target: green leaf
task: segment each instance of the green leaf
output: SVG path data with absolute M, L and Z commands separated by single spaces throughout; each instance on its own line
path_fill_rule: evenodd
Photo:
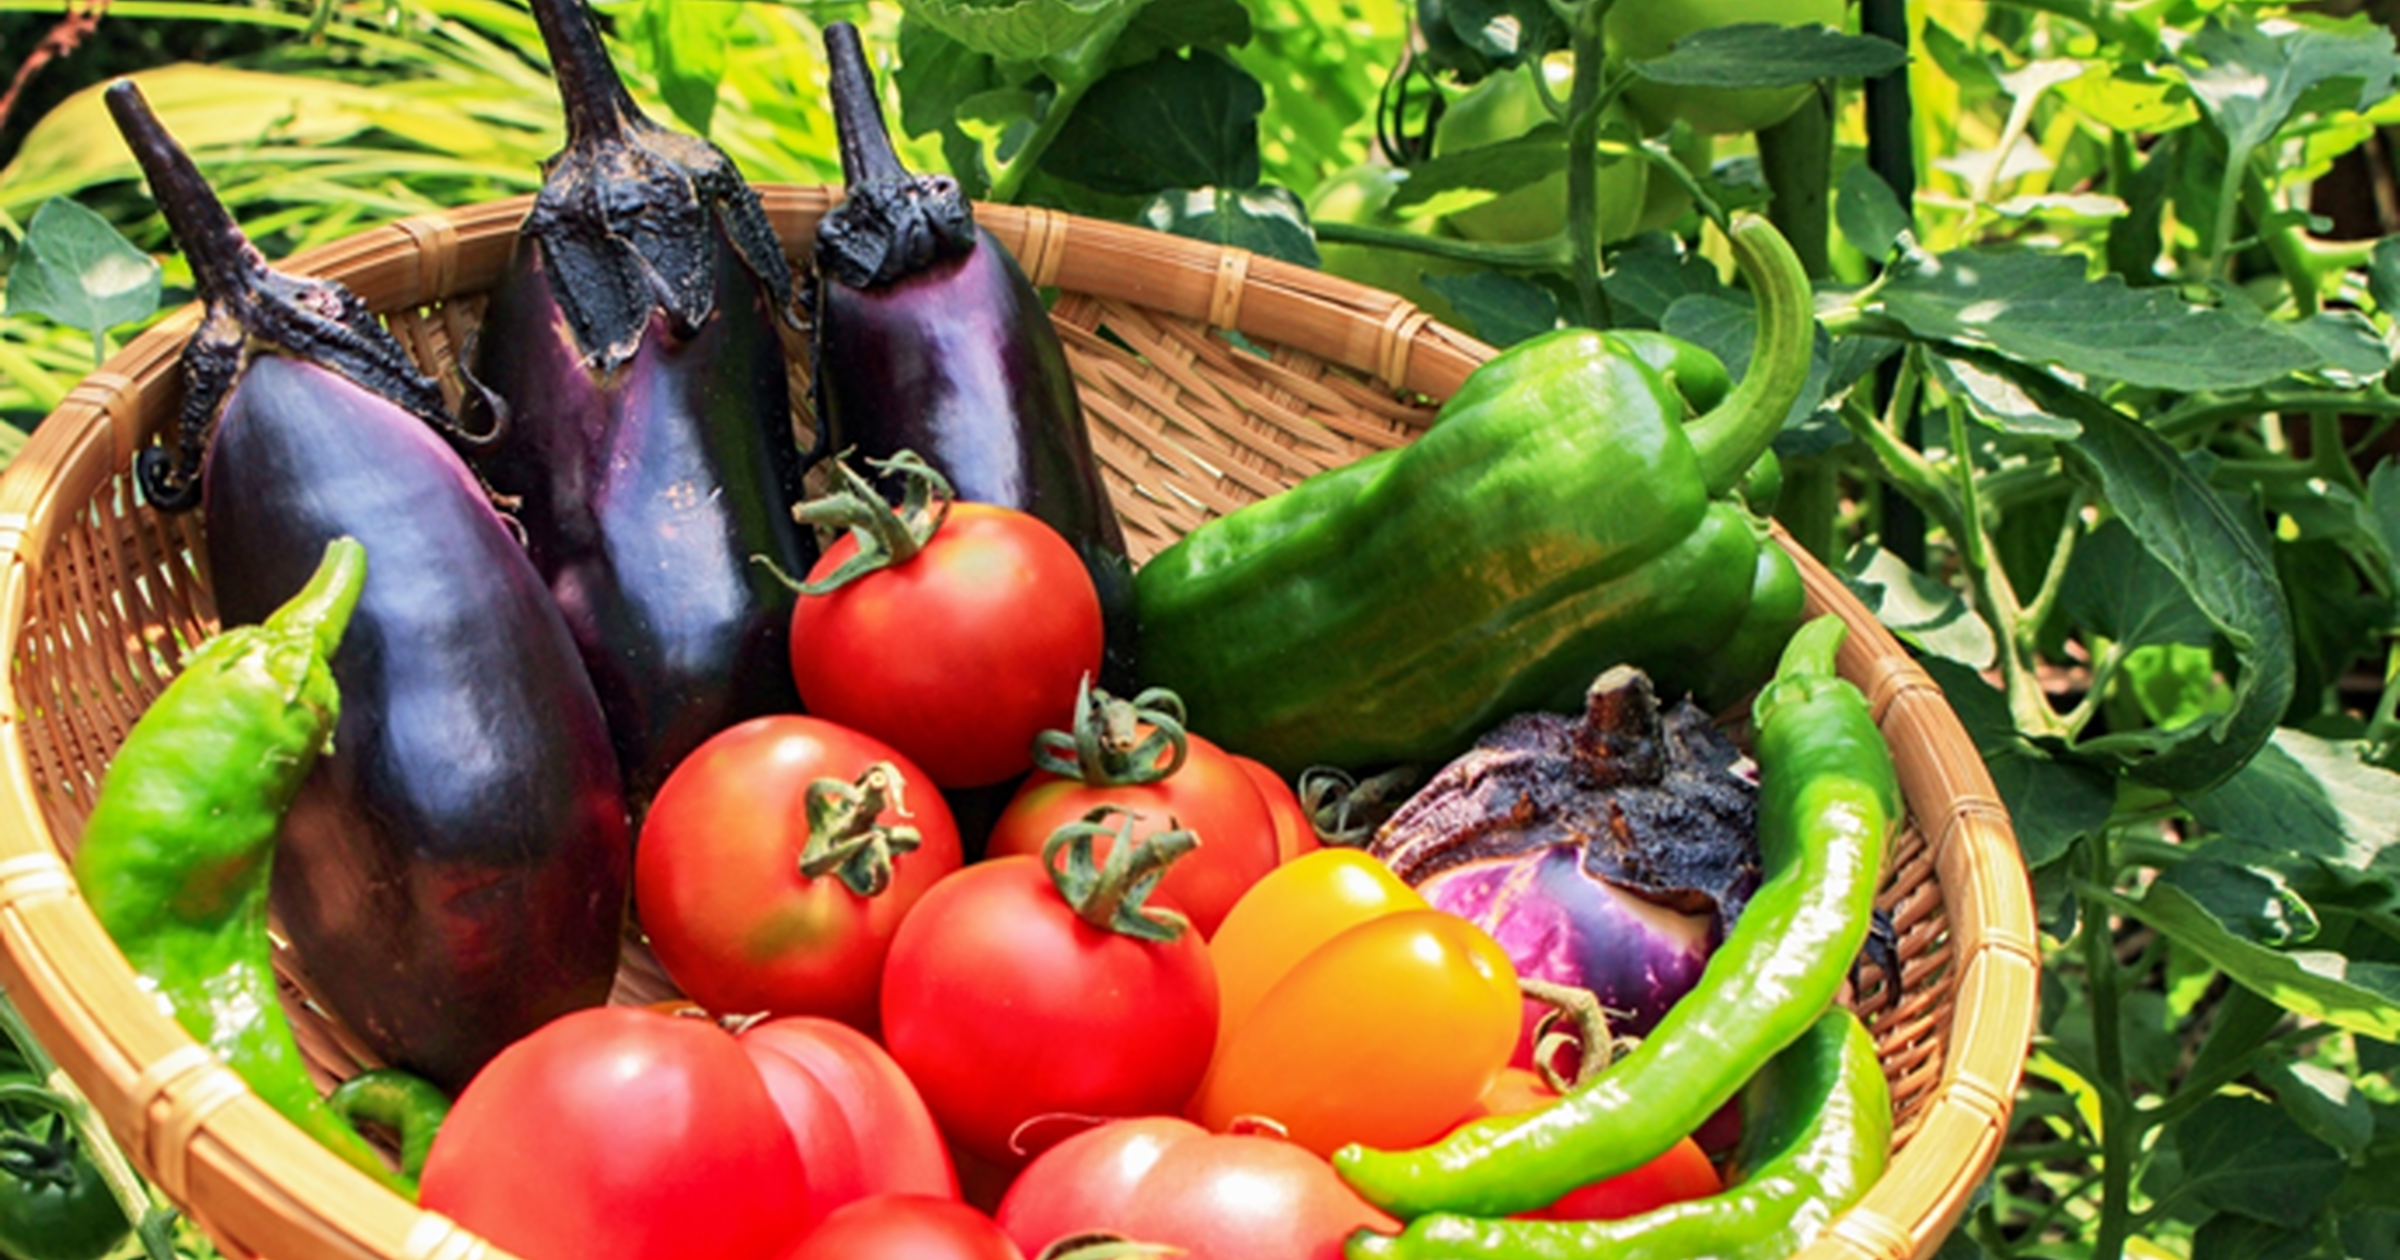
M 2400 965 L 2354 961 L 2332 950 L 2277 950 L 2239 936 L 2179 888 L 2154 887 L 2138 900 L 2087 886 L 2080 891 L 2086 900 L 2139 920 L 2211 961 L 2231 979 L 2294 1013 L 2387 1041 L 2400 1040 Z
M 1558 301 L 1550 291 L 1522 277 L 1487 270 L 1455 275 L 1425 275 L 1424 282 L 1445 300 L 1476 336 L 1501 349 L 1558 327 L 1560 313 Z
M 2387 95 L 2400 66 L 2391 34 L 2377 26 L 2354 26 L 2342 31 L 2290 25 L 2270 32 L 2240 8 L 2229 8 L 2210 20 L 2184 47 L 2191 92 L 2237 152 L 2247 153 L 2267 143 L 2302 108 L 2364 110 Z
M 2270 743 L 2221 785 L 2181 798 L 2195 821 L 2210 831 L 2269 852 L 2296 855 L 2339 869 L 2400 879 L 2400 774 L 2364 763 L 2359 742 L 2326 740 L 2289 727 L 2276 730 Z
M 1910 214 L 1889 184 L 1867 164 L 1851 164 L 1841 175 L 1835 215 L 1843 237 L 1866 258 L 1879 261 L 1889 259 L 1905 233 L 1911 230 Z
M 2314 1232 L 2231 1212 L 2220 1212 L 2205 1219 L 2193 1234 L 2190 1250 L 2191 1260 L 2308 1260 L 2318 1254 Z
M 2294 672 L 2291 630 L 2273 562 L 2256 523 L 2242 516 L 2157 434 L 2043 373 L 2016 372 L 2012 374 L 2046 409 L 2068 415 L 2085 428 L 2082 438 L 2059 446 L 2074 470 L 2090 481 L 2148 551 L 2173 575 L 2231 650 L 2238 668 L 2229 710 L 2214 720 L 2171 731 L 2113 733 L 2085 743 L 2084 750 L 2124 759 L 2134 774 L 2173 791 L 2199 791 L 2222 781 L 2246 762 L 2272 735 L 2292 695 Z
M 1121 27 L 1146 0 L 902 0 L 903 13 L 932 25 L 970 49 L 1002 61 L 1030 62 L 1079 51 L 1088 42 Z
M 1944 391 L 1965 403 L 1971 416 L 2004 433 L 2046 440 L 2072 439 L 2082 434 L 2079 424 L 2043 409 L 2024 389 L 2009 378 L 1984 366 L 1981 354 L 1935 352 L 1925 356 L 1934 378 Z
M 639 7 L 629 33 L 647 47 L 649 62 L 658 79 L 658 90 L 678 119 L 700 136 L 710 134 L 720 84 L 725 76 L 732 33 L 742 13 L 739 5 L 648 0 Z
M 2386 457 L 2374 470 L 2368 480 L 2367 493 L 2361 504 L 2361 524 L 2365 533 L 2380 548 L 2390 586 L 2400 589 L 2400 457 Z
M 127 241 L 104 217 L 71 200 L 54 199 L 43 204 L 28 226 L 22 248 L 8 278 L 6 314 L 37 314 L 93 334 L 96 343 L 109 329 L 145 318 L 157 309 L 161 292 L 160 264 Z
M 2305 1131 L 2340 1152 L 2347 1162 L 2364 1157 L 2375 1134 L 2375 1118 L 2368 1099 L 2350 1077 L 2314 1062 L 2298 1061 L 2271 1063 L 2260 1070 L 2260 1081 L 2273 1093 L 2279 1106 Z
M 1627 63 L 1633 72 L 1646 79 L 1669 85 L 1730 89 L 1793 86 L 1829 79 L 1865 79 L 1878 77 L 1907 64 L 1907 52 L 1897 44 L 1879 37 L 1846 35 L 1821 25 L 1789 26 L 1767 23 L 1742 23 L 1699 30 L 1678 40 L 1663 57 Z
M 1136 65 L 1182 48 L 1231 49 L 1250 42 L 1253 31 L 1250 15 L 1240 0 L 1174 0 L 1170 3 L 1145 4 L 1131 19 L 1111 52 L 1115 65 Z
M 2380 379 L 2393 364 L 2393 351 L 2373 325 L 2359 312 L 2346 310 L 2319 314 L 2306 319 L 2276 325 L 2283 333 L 2314 351 L 2321 359 L 2311 374 L 2319 375 L 2344 388 L 2362 388 Z
M 2063 580 L 2060 595 L 2061 609 L 2075 624 L 2129 648 L 2149 644 L 2210 644 L 2215 629 L 2174 574 L 2145 548 L 2121 519 L 2112 518 L 2102 523 L 2078 543 Z
M 1996 351 L 2010 359 L 2151 388 L 2185 391 L 2254 388 L 2329 366 L 2326 350 L 2282 323 L 2191 304 L 2163 287 L 2132 289 L 2119 276 L 2088 277 L 2084 261 L 2074 254 L 1963 249 L 1936 256 L 1914 254 L 1888 272 L 1880 292 L 1883 311 L 1923 338 Z
M 2172 732 L 2199 722 L 2210 716 L 2230 712 L 2232 705 L 2230 689 L 2217 679 L 2215 655 L 2208 647 L 2171 643 L 2142 645 L 2124 654 L 2117 668 L 2125 690 L 2136 702 L 2145 720 L 2157 732 Z
M 1007 87 L 990 57 L 974 51 L 921 19 L 910 16 L 902 19 L 897 36 L 899 63 L 891 75 L 899 98 L 899 124 L 906 135 L 919 136 L 939 131 L 951 123 L 966 102 L 984 93 Z
M 2011 717 L 2005 697 L 1978 673 L 1956 663 L 1936 658 L 1923 661 L 1978 748 L 2006 808 L 2025 864 L 2038 870 L 2065 856 L 2078 840 L 2097 833 L 2110 822 L 2116 797 L 2114 782 L 2091 766 L 2056 760 L 2025 741 Z
M 1621 325 L 1658 328 L 1670 305 L 1684 296 L 1722 293 L 1725 288 L 1713 264 L 1675 238 L 1661 231 L 1642 234 L 1610 255 L 1611 266 L 1603 283 Z
M 1163 188 L 1251 187 L 1260 181 L 1258 118 L 1264 106 L 1264 90 L 1254 78 L 1224 56 L 1205 50 L 1165 57 L 1113 72 L 1094 86 L 1073 111 L 1041 163 L 1048 174 L 1110 193 L 1151 194 Z
M 1393 212 L 1409 218 L 1446 215 L 1482 204 L 1493 196 L 1535 184 L 1564 169 L 1566 158 L 1563 125 L 1546 123 L 1507 141 L 1444 154 L 1411 166 L 1408 179 L 1400 184 L 1390 203 Z
M 1860 601 L 1890 630 L 1921 652 L 1980 670 L 1991 666 L 1996 658 L 1996 639 L 1989 626 L 1970 606 L 1958 590 L 1916 571 L 1893 553 L 1867 542 L 1854 547 L 1841 564 L 1841 576 Z
M 2164 869 L 2157 877 L 2158 886 L 2176 888 L 2195 902 L 2228 931 L 2246 940 L 2274 948 L 2303 943 L 2316 936 L 2320 926 L 2313 910 L 2274 872 L 2213 858 L 2195 857 Z
M 2183 1173 L 2182 1191 L 2205 1206 L 2297 1230 L 2307 1226 L 2338 1183 L 2343 1165 L 2339 1153 L 2310 1136 L 2276 1107 L 2257 1099 L 2231 1096 L 2210 1099 L 2167 1127 L 2180 1156 Z
M 1156 230 L 1242 249 L 1311 267 L 1318 266 L 1317 251 L 1301 200 L 1289 190 L 1272 185 L 1243 190 L 1213 189 L 1163 191 L 1143 208 L 1138 221 Z
M 1446 18 L 1451 32 L 1468 50 L 1497 67 L 1517 65 L 1526 58 L 1564 45 L 1565 31 L 1548 0 L 1449 0 L 1438 8 Z
M 2388 316 L 2400 317 L 2400 236 L 2387 236 L 2377 241 L 2371 250 L 2367 278 L 2369 293 L 2377 308 Z

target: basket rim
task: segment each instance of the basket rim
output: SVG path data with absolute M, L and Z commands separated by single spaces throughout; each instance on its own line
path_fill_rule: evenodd
M 75 510 L 144 443 L 143 398 L 175 372 L 175 357 L 200 317 L 194 304 L 155 323 L 71 390 L 0 478 L 0 706 L 0 981 L 145 1174 L 179 1205 L 205 1185 L 228 1196 L 220 1215 L 198 1221 L 224 1244 L 297 1227 L 334 1255 L 412 1260 L 506 1260 L 507 1253 L 334 1159 L 267 1105 L 151 1002 L 82 899 L 38 802 L 16 669 L 26 607 L 56 538 L 62 501 Z M 1943 1070 L 1915 1135 L 1860 1202 L 1831 1222 L 1801 1260 L 1921 1260 L 1940 1246 L 1999 1153 L 2032 1036 L 2040 958 L 2030 887 L 2004 804 L 1939 687 L 1834 575 L 1777 528 L 1773 535 L 1801 567 L 1810 613 L 1837 612 L 1850 626 L 1839 669 L 1866 691 L 1888 744 L 1897 732 L 1969 755 L 1941 757 L 1903 781 L 1913 815 L 1933 854 L 1949 917 L 1955 984 Z M 1399 391 L 1444 398 L 1494 350 L 1396 296 L 1251 252 L 1049 210 L 977 203 L 976 215 L 1039 284 L 1126 301 L 1270 341 L 1361 371 Z M 483 290 L 500 276 L 531 195 L 392 221 L 289 258 L 280 268 L 343 279 L 378 313 Z M 801 241 L 841 191 L 821 185 L 759 184 L 763 203 L 782 240 Z M 74 978 L 82 970 L 100 977 L 87 991 Z

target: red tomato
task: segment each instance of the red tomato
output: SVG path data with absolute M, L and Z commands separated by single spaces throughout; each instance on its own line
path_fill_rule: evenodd
M 820 1214 L 871 1196 L 890 1194 L 959 1198 L 958 1180 L 942 1137 L 915 1086 L 881 1046 L 852 1027 L 823 1017 L 789 1016 L 753 1024 L 738 1035 L 793 1133 Z
M 1688 1136 L 1645 1165 L 1569 1192 L 1549 1207 L 1520 1215 L 1538 1220 L 1612 1220 L 1636 1215 L 1678 1202 L 1718 1194 L 1724 1187 L 1716 1169 L 1696 1141 Z M 1533 1070 L 1511 1067 L 1504 1070 L 1470 1119 L 1482 1116 L 1516 1114 L 1542 1108 L 1559 1097 Z
M 1098 805 L 1115 804 L 1135 812 L 1148 830 L 1174 825 L 1195 832 L 1201 846 L 1169 869 L 1159 887 L 1187 914 L 1203 936 L 1210 936 L 1241 894 L 1279 862 L 1275 821 L 1257 787 L 1227 752 L 1199 735 L 1190 735 L 1185 763 L 1168 777 L 1144 784 L 1094 785 L 1037 770 L 1026 780 L 995 822 L 986 853 L 1039 855 L 1050 836 L 1061 826 L 1077 822 Z
M 952 1198 L 908 1194 L 885 1194 L 855 1201 L 835 1211 L 786 1256 L 785 1260 L 1024 1260 L 1024 1253 L 990 1217 Z
M 423 1171 L 419 1201 L 525 1260 L 675 1260 L 698 1255 L 730 1260 L 774 1260 L 814 1223 L 807 1178 L 795 1145 L 755 1067 L 730 1035 L 709 1021 L 675 1017 L 642 1007 L 599 1007 L 561 1016 L 505 1049 L 468 1083 L 436 1136 Z
M 1263 762 L 1237 754 L 1229 754 L 1258 789 L 1274 821 L 1279 862 L 1284 862 L 1322 847 L 1313 822 L 1292 786 Z
M 1034 737 L 1072 721 L 1080 682 L 1102 666 L 1103 632 L 1099 598 L 1082 561 L 1064 537 L 1029 513 L 985 504 L 957 502 L 918 553 L 902 563 L 865 575 L 823 595 L 802 595 L 795 604 L 791 638 L 794 681 L 807 711 L 876 736 L 900 750 L 946 788 L 996 783 L 1029 768 Z M 828 548 L 809 575 L 819 581 L 857 552 L 855 537 L 845 537 Z
M 1255 1134 L 1215 1135 L 1183 1119 L 1151 1117 L 1106 1123 L 1068 1138 L 1036 1158 L 1015 1180 L 996 1213 L 1000 1224 L 1029 1256 L 1070 1235 L 1100 1230 L 1141 1242 L 1176 1247 L 1187 1260 L 1340 1260 L 1345 1238 L 1360 1228 L 1396 1232 L 1398 1223 L 1358 1198 L 1323 1159 L 1281 1139 Z
M 634 903 L 659 960 L 671 979 L 691 998 L 715 1013 L 817 1013 L 867 1028 L 875 1016 L 884 955 L 900 921 L 923 893 L 962 862 L 957 828 L 943 797 L 912 763 L 882 742 L 814 716 L 770 715 L 729 727 L 694 750 L 673 770 L 649 807 L 636 850 Z M 880 825 L 910 825 L 920 834 L 918 846 L 892 858 L 889 885 L 871 897 L 852 890 L 836 872 L 811 877 L 800 870 L 810 831 L 804 796 L 822 778 L 852 784 L 877 763 L 890 763 L 899 782 L 894 802 L 876 816 Z
M 1001 1168 L 1021 1167 L 1044 1117 L 1114 1117 L 1179 1111 L 1202 1078 L 1213 1042 L 1218 1000 L 1214 972 L 1201 937 L 1188 929 L 1171 941 L 1143 940 L 1086 923 L 1067 903 L 1038 859 L 1010 855 L 969 866 L 939 883 L 903 924 L 892 946 L 882 993 L 883 1041 L 919 1089 L 943 1130 L 964 1150 Z

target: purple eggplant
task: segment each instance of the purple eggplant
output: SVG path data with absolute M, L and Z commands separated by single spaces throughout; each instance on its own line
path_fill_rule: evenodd
M 901 165 L 890 141 L 857 31 L 845 21 L 826 26 L 831 95 L 846 186 L 844 199 L 821 220 L 815 244 L 812 299 L 818 456 L 854 452 L 859 462 L 913 450 L 950 481 L 960 499 L 1024 510 L 1048 523 L 1077 548 L 1099 591 L 1108 629 L 1104 686 L 1128 695 L 1137 688 L 1131 573 L 1119 522 L 1098 469 L 1066 354 L 1039 296 L 1009 252 L 977 223 L 956 181 L 944 175 L 913 175 Z
M 806 574 L 815 542 L 790 516 L 801 495 L 802 453 L 795 438 L 781 327 L 792 311 L 791 269 L 755 192 L 713 145 L 654 125 L 625 92 L 582 0 L 535 0 L 532 6 L 558 77 L 567 120 L 567 146 L 552 159 L 505 276 L 486 309 L 471 357 L 470 424 L 488 409 L 501 436 L 469 459 L 522 525 L 528 550 L 564 613 L 600 694 L 636 815 L 684 754 L 721 729 L 758 714 L 798 709 L 790 668 L 789 623 L 795 594 L 777 573 Z
M 207 316 L 182 357 L 188 393 L 174 442 L 142 452 L 136 477 L 155 507 L 204 511 L 206 574 L 224 623 L 255 623 L 305 580 L 330 539 L 347 534 L 365 546 L 370 574 L 333 670 L 344 702 L 332 749 L 304 785 L 283 822 L 272 878 L 271 903 L 323 1002 L 381 1058 L 454 1090 L 500 1049 L 555 1016 L 607 1000 L 619 955 L 630 867 L 629 819 L 600 704 L 550 593 L 452 443 L 458 436 L 437 390 L 348 289 L 270 270 L 128 81 L 105 96 L 192 268 Z

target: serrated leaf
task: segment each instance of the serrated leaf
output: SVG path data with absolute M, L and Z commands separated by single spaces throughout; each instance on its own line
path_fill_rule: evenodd
M 1266 99 L 1260 83 L 1222 54 L 1197 49 L 1183 56 L 1167 56 L 1112 72 L 1095 85 L 1073 111 L 1041 163 L 1047 173 L 1103 192 L 1146 195 L 1163 188 L 1248 188 L 1260 182 L 1258 120 Z
M 1132 11 L 1149 0 L 901 0 L 904 13 L 935 26 L 966 47 L 1002 61 L 1031 62 L 1076 51 L 1092 39 L 1129 20 Z
M 1557 328 L 1561 311 L 1555 296 L 1539 285 L 1518 276 L 1488 270 L 1455 275 L 1426 275 L 1424 282 L 1441 296 L 1473 334 L 1495 347 L 1503 348 Z
M 2349 871 L 2400 878 L 2400 774 L 2364 763 L 2358 741 L 2325 739 L 2288 727 L 2278 729 L 2268 745 L 2217 788 L 2183 797 L 2193 819 L 2208 830 L 2273 853 L 2295 855 Z
M 99 337 L 112 328 L 144 318 L 157 309 L 161 291 L 160 264 L 127 241 L 105 218 L 76 202 L 62 198 L 46 201 L 30 220 L 19 255 L 8 276 L 6 314 L 37 314 Z
M 2294 690 L 2292 631 L 2271 555 L 2256 522 L 2244 517 L 2186 463 L 2180 453 L 2149 429 L 2040 373 L 2015 376 L 2046 409 L 2063 412 L 2083 426 L 2083 437 L 2060 446 L 2071 467 L 2092 483 L 2138 541 L 2171 574 L 2234 654 L 2238 669 L 2229 710 L 2213 720 L 2170 731 L 2112 733 L 2086 743 L 2084 749 L 2123 758 L 2135 775 L 2175 791 L 2201 791 L 2222 781 L 2249 760 L 2272 736 Z
M 2080 891 L 2087 900 L 2137 919 L 2209 960 L 2231 979 L 2294 1013 L 2385 1041 L 2400 1040 L 2400 965 L 2356 961 L 2329 950 L 2277 950 L 2238 936 L 2189 896 L 2172 886 L 2154 887 L 2139 900 L 2087 886 Z
M 1987 369 L 1973 355 L 1936 353 L 1926 356 L 1933 377 L 1944 391 L 1966 403 L 1970 415 L 2001 432 L 2047 440 L 2071 440 L 2081 434 L 2081 426 L 2045 410 L 2021 387 L 2006 376 Z
M 1937 256 L 1916 255 L 1887 274 L 1880 294 L 1883 311 L 1923 338 L 1992 350 L 2020 362 L 2062 367 L 2075 374 L 2179 392 L 2254 388 L 2328 367 L 2325 351 L 2275 321 L 2248 318 L 2225 309 L 2195 306 L 2161 287 L 2131 288 L 2119 276 L 2088 277 L 2083 260 L 2072 254 L 1964 249 Z
M 1140 212 L 1139 222 L 1156 230 L 1241 249 L 1314 268 L 1320 262 L 1302 201 L 1288 189 L 1269 185 L 1241 190 L 1216 189 L 1170 190 L 1160 193 Z
M 2190 63 L 2187 79 L 2194 96 L 2237 152 L 2246 153 L 2267 143 L 2294 113 L 2318 98 L 2329 108 L 2361 110 L 2388 95 L 2400 65 L 2390 33 L 2378 27 L 2356 26 L 2336 31 L 2284 23 L 2263 25 L 2242 9 L 2230 8 L 2213 17 L 2183 48 Z
M 2121 520 L 2111 518 L 2078 543 L 2062 583 L 2061 610 L 2078 625 L 2129 648 L 2149 644 L 2210 644 L 2215 630 L 2175 575 L 2152 555 Z
M 1912 229 L 1910 214 L 1889 184 L 1867 164 L 1850 165 L 1841 176 L 1835 216 L 1843 237 L 1866 258 L 1879 261 L 1890 258 L 1902 237 Z
M 2074 221 L 2089 224 L 2112 221 L 2129 213 L 2126 204 L 2116 197 L 2097 194 L 2054 194 L 2015 195 L 1992 204 L 1989 208 L 2000 217 L 2018 220 Z
M 1996 658 L 1996 637 L 1959 591 L 1916 571 L 1893 553 L 1871 544 L 1860 544 L 1844 558 L 1840 573 L 1848 587 L 1883 625 L 1919 651 L 1979 670 L 1990 666 Z
M 2161 871 L 2156 885 L 2176 888 L 2197 903 L 2230 932 L 2243 939 L 2274 948 L 2301 944 L 2313 939 L 2321 927 L 2312 909 L 2275 872 L 2212 858 L 2193 857 Z
M 1700 30 L 1680 39 L 1665 56 L 1627 63 L 1642 78 L 1669 85 L 1729 89 L 1793 86 L 1829 79 L 1865 79 L 1878 77 L 1907 64 L 1907 52 L 1897 44 L 1879 37 L 1846 35 L 1823 25 L 1790 26 L 1767 23 L 1740 23 Z
M 2339 1153 L 2308 1135 L 2273 1105 L 2253 1098 L 2225 1096 L 2210 1099 L 2167 1127 L 2181 1158 L 2183 1179 L 2179 1190 L 2199 1204 L 2223 1212 L 2230 1212 L 2298 1230 L 2308 1225 L 2338 1183 L 2343 1166 Z

